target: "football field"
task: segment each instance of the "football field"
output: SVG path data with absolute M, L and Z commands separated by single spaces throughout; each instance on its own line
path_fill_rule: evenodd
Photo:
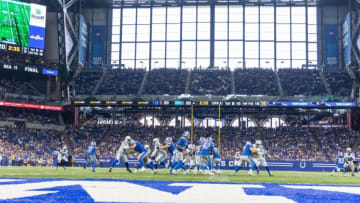
M 29 40 L 29 30 L 30 6 L 21 3 L 17 3 L 5 1 L 0 1 L 0 43 L 4 43 L 13 45 L 22 46 L 28 46 Z
M 94 174 L 91 169 L 75 168 L 67 168 L 67 170 L 41 167 L 37 168 L 33 167 L 0 167 L 0 202 L 129 202 L 236 202 L 296 202 L 360 202 L 360 177 L 343 176 L 339 173 L 331 177 L 328 172 L 295 172 L 273 171 L 274 175 L 270 178 L 264 170 L 257 176 L 252 177 L 247 175 L 247 171 L 240 171 L 236 176 L 232 176 L 232 171 L 223 171 L 222 175 L 209 176 L 205 175 L 182 175 L 169 175 L 167 170 L 160 170 L 158 174 L 152 174 L 150 170 L 142 173 L 130 174 L 123 169 L 115 168 L 111 174 L 106 168 L 98 168 Z

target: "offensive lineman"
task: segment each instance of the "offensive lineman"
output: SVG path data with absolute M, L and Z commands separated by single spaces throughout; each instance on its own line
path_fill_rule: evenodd
M 140 167 L 142 172 L 146 172 L 144 162 L 148 153 L 148 152 L 140 142 L 138 141 L 132 140 L 131 137 L 128 141 L 128 142 L 130 146 L 129 148 L 134 150 L 135 152 L 139 153 L 138 157 L 139 165 L 140 163 L 139 167 Z
M 211 171 L 211 160 L 210 155 L 214 154 L 213 153 L 214 143 L 213 145 L 212 140 L 210 137 L 204 141 L 201 145 L 200 152 L 200 161 L 201 169 L 203 174 L 213 175 L 213 173 Z
M 144 168 L 145 166 L 149 168 L 153 171 L 154 175 L 155 174 L 158 172 L 154 169 L 154 165 L 153 162 L 149 156 L 150 156 L 150 152 L 151 152 L 150 146 L 146 144 L 145 146 L 144 144 L 144 147 L 147 152 L 144 157 L 143 159 L 144 163 Z M 135 171 L 136 174 L 137 170 L 142 166 L 138 165 Z M 142 170 L 142 172 L 145 172 L 145 170 Z
M 345 175 L 347 168 L 351 169 L 351 175 L 354 176 L 356 175 L 354 173 L 355 169 L 353 161 L 355 160 L 355 156 L 352 152 L 351 148 L 347 148 L 346 151 L 344 158 L 345 158 L 345 165 L 348 167 L 345 167 L 344 175 Z
M 165 159 L 166 161 L 167 155 L 166 150 L 160 147 L 162 147 L 162 146 L 160 142 L 159 138 L 154 138 L 153 140 L 154 150 L 151 155 L 154 159 L 155 164 L 154 166 L 154 170 L 156 171 L 158 167 L 158 164 L 166 165 L 164 163 Z
M 166 144 L 165 146 L 161 146 L 160 149 L 167 149 L 167 151 L 168 151 L 170 155 L 169 158 L 169 162 L 168 167 L 169 165 L 170 169 L 173 163 L 174 154 L 175 148 L 175 144 L 174 146 L 173 141 L 171 137 L 167 137 L 166 140 Z M 167 168 L 166 164 L 165 167 Z
M 343 170 L 344 171 L 343 175 L 345 175 L 345 173 L 346 169 L 344 167 L 345 163 L 345 159 L 343 155 L 343 152 L 338 152 L 338 156 L 336 158 L 336 163 L 335 161 L 336 166 L 333 170 L 330 175 L 333 176 L 335 172 Z
M 252 158 L 249 156 L 253 153 L 257 153 L 258 151 L 251 146 L 251 142 L 249 141 L 247 141 L 244 146 L 243 149 L 242 153 L 240 157 L 240 162 L 238 167 L 236 167 L 233 173 L 234 176 L 242 167 L 242 164 L 246 162 L 250 164 L 251 164 L 250 169 L 248 173 L 248 175 L 254 176 L 253 172 L 252 171 L 256 168 L 256 164 Z
M 128 135 L 123 142 L 121 144 L 116 154 L 115 160 L 113 161 L 111 166 L 109 170 L 110 174 L 112 172 L 112 168 L 118 163 L 120 163 L 120 159 L 124 161 L 128 172 L 131 173 L 133 173 L 132 172 L 129 167 L 127 154 L 129 149 L 128 140 L 131 139 Z
M 267 164 L 267 162 L 265 158 L 266 151 L 263 146 L 261 140 L 256 140 L 254 148 L 259 151 L 257 153 L 253 155 L 254 159 L 254 161 L 256 164 L 257 169 L 257 173 L 258 175 L 260 171 L 259 168 L 260 166 L 264 166 L 264 167 L 267 171 L 270 177 L 271 175 L 272 177 L 272 173 L 269 168 Z
M 62 165 L 65 171 L 66 170 L 66 166 L 65 168 L 66 162 L 68 162 L 68 150 L 66 145 L 64 145 L 62 149 L 58 152 L 57 159 L 58 161 L 56 169 L 57 171 L 60 164 L 61 167 Z

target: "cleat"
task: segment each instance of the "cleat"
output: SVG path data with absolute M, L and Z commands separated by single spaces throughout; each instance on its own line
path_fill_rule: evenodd
M 153 174 L 157 174 L 157 171 L 155 170 L 153 170 Z
M 110 174 L 112 172 L 112 168 L 110 168 L 109 170 Z
M 137 173 L 138 169 L 135 169 L 134 173 Z
M 260 173 L 260 170 L 257 170 L 257 175 L 261 174 Z
M 83 168 L 86 169 L 86 165 L 84 165 Z
M 253 173 L 249 171 L 248 174 L 248 175 L 253 176 L 255 175 Z
M 92 172 L 97 172 L 94 170 L 92 170 Z
M 271 174 L 270 172 L 269 176 L 273 176 L 272 172 Z
M 172 175 L 177 175 L 177 171 L 176 170 L 172 172 Z
M 143 167 L 142 166 L 141 172 L 146 172 L 146 169 Z
M 129 169 L 126 170 L 130 173 L 131 173 L 133 172 Z
M 233 171 L 232 176 L 235 176 L 236 173 L 234 172 Z
M 213 176 L 214 176 L 214 173 L 210 172 L 209 171 L 208 175 Z

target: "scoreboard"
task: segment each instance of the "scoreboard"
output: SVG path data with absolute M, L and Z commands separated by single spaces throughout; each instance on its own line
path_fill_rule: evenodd
M 33 48 L 29 47 L 20 46 L 4 44 L 5 43 L 0 43 L 0 50 L 2 51 L 16 53 L 25 54 L 23 55 L 37 56 L 41 57 L 44 56 L 44 49 Z
M 44 55 L 45 41 L 46 17 L 46 13 L 47 11 L 46 6 L 18 1 L 10 0 L 0 0 L 0 51 L 8 52 L 26 54 L 24 55 L 38 56 L 42 57 Z

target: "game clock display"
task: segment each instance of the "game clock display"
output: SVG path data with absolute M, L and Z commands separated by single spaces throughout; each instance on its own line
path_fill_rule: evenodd
M 3 51 L 19 53 L 27 55 L 39 56 L 43 56 L 44 52 L 46 20 L 46 6 L 30 3 L 21 2 L 12 0 L 0 0 L 0 50 Z

